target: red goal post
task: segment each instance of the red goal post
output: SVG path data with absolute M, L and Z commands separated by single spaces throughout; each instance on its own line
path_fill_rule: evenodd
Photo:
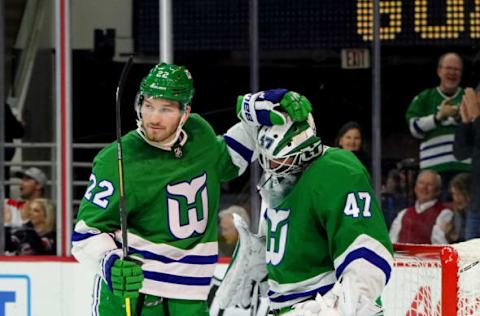
M 390 281 L 382 295 L 382 299 L 385 309 L 385 316 L 431 316 L 480 315 L 480 238 L 466 242 L 449 245 L 433 245 L 395 244 L 394 267 Z

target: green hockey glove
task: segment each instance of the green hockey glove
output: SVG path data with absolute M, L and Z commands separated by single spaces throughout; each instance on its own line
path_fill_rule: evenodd
M 116 249 L 106 254 L 102 262 L 102 274 L 109 288 L 115 296 L 126 298 L 128 297 L 135 298 L 139 296 L 139 291 L 142 287 L 144 276 L 141 266 L 141 262 L 135 259 L 123 259 L 122 249 Z
M 294 121 L 300 122 L 306 120 L 310 112 L 312 112 L 312 106 L 309 100 L 305 96 L 301 95 L 296 92 L 290 91 L 284 95 L 280 102 L 280 105 L 283 110 L 288 113 L 289 117 Z

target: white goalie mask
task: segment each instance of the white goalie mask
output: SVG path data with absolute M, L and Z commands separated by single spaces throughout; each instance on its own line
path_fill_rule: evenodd
M 257 136 L 257 145 L 259 149 L 259 162 L 265 172 L 277 177 L 280 177 L 299 173 L 307 167 L 314 159 L 322 154 L 323 147 L 321 140 L 316 134 L 316 129 L 313 116 L 309 113 L 308 120 L 300 122 L 294 122 L 285 114 L 287 123 L 282 125 L 266 126 L 261 127 Z

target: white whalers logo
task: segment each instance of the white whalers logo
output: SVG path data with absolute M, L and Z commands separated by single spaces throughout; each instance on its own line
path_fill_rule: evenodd
M 195 233 L 200 234 L 204 233 L 208 222 L 208 198 L 206 182 L 207 175 L 205 173 L 189 182 L 183 182 L 171 185 L 167 185 L 168 215 L 169 227 L 171 232 L 177 239 L 184 239 L 190 237 Z M 183 198 L 186 199 L 187 206 L 186 210 L 181 208 L 179 200 Z M 182 212 L 187 212 L 186 223 L 184 219 L 182 224 Z M 199 201 L 196 197 L 200 197 Z
M 278 265 L 281 261 L 284 256 L 287 238 L 288 228 L 288 218 L 290 213 L 290 209 L 286 210 L 278 209 L 272 209 L 268 208 L 266 211 L 266 217 L 268 224 L 268 235 L 266 255 L 266 262 L 274 265 Z

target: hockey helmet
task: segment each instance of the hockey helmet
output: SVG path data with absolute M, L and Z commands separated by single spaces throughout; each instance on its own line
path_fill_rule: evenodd
M 266 126 L 261 127 L 257 136 L 257 144 L 259 148 L 259 163 L 266 172 L 278 176 L 282 176 L 299 173 L 318 156 L 321 155 L 323 148 L 321 140 L 316 134 L 316 129 L 312 114 L 309 114 L 307 120 L 300 122 L 295 122 L 290 119 L 288 115 L 284 114 L 287 120 L 286 124 L 280 125 L 275 125 L 270 127 Z
M 138 115 L 140 118 L 140 108 L 144 98 L 160 98 L 179 102 L 183 111 L 187 105 L 190 105 L 194 94 L 193 79 L 190 73 L 185 66 L 180 66 L 173 64 L 161 63 L 152 68 L 147 76 L 143 78 L 136 98 L 135 107 Z

